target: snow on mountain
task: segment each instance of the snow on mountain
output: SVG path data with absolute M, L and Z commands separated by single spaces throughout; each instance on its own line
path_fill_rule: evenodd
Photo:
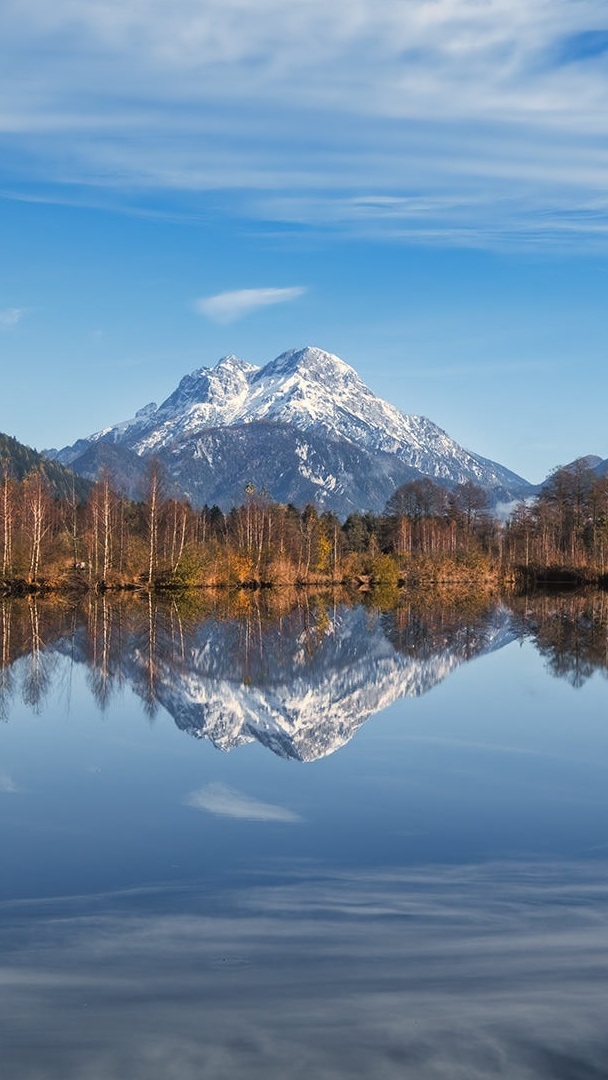
M 344 609 L 329 622 L 313 662 L 309 662 L 304 650 L 300 671 L 295 664 L 262 681 L 240 681 L 226 665 L 231 656 L 223 641 L 220 647 L 225 662 L 211 674 L 209 670 L 210 651 L 215 651 L 208 638 L 203 649 L 192 648 L 185 672 L 163 669 L 157 692 L 158 699 L 180 727 L 226 751 L 256 740 L 278 755 L 308 762 L 330 755 L 347 743 L 366 721 L 401 698 L 421 696 L 443 680 L 464 661 L 503 647 L 515 637 L 507 610 L 499 607 L 477 632 L 463 628 L 426 655 L 404 655 L 392 646 L 378 618 L 372 626 L 364 608 Z
M 321 624 L 296 609 L 278 625 L 265 626 L 262 638 L 248 643 L 247 627 L 239 621 L 203 623 L 186 643 L 181 666 L 160 657 L 155 665 L 155 696 L 181 729 L 212 742 L 219 750 L 228 751 L 255 740 L 279 756 L 308 762 L 327 756 L 348 742 L 363 723 L 402 697 L 418 697 L 434 687 L 465 661 L 502 647 L 515 638 L 510 613 L 500 605 L 471 623 L 436 629 L 428 624 L 423 648 L 399 648 L 399 635 L 391 615 L 373 616 L 362 607 L 339 608 Z M 138 646 L 131 655 L 127 668 L 133 670 L 134 684 L 149 687 L 146 676 L 149 654 Z
M 524 494 L 529 485 L 506 468 L 463 449 L 441 429 L 425 417 L 407 415 L 374 394 L 351 367 L 337 357 L 316 347 L 288 351 L 259 369 L 231 355 L 223 357 L 214 368 L 202 368 L 183 378 L 177 388 L 159 407 L 148 405 L 132 419 L 104 429 L 54 455 L 64 464 L 77 464 L 85 449 L 101 442 L 120 445 L 142 457 L 154 454 L 174 463 L 181 454 L 179 469 L 184 469 L 184 456 L 191 462 L 204 455 L 204 443 L 210 432 L 228 428 L 236 431 L 246 425 L 263 425 L 267 438 L 272 424 L 336 444 L 347 444 L 371 455 L 386 454 L 404 466 L 448 484 L 472 481 L 496 493 L 496 498 Z M 333 475 L 335 486 L 340 480 L 330 469 L 317 468 L 315 480 L 305 441 L 299 446 L 299 474 L 325 490 Z
M 419 696 L 429 691 L 464 662 L 504 647 L 517 636 L 510 613 L 501 604 L 470 619 L 420 616 L 412 620 L 411 640 L 392 614 L 374 615 L 363 607 L 340 607 L 317 618 L 309 609 L 295 609 L 278 621 L 263 624 L 253 635 L 247 620 L 208 620 L 180 631 L 178 653 L 173 646 L 174 624 L 159 617 L 155 622 L 154 648 L 146 637 L 147 623 L 120 631 L 121 654 L 106 665 L 111 670 L 115 669 L 150 706 L 152 700 L 162 706 L 182 730 L 225 751 L 256 741 L 280 757 L 312 762 L 333 753 L 348 742 L 363 723 L 399 699 Z M 53 648 L 91 664 L 94 656 L 83 632 L 74 640 L 65 639 Z

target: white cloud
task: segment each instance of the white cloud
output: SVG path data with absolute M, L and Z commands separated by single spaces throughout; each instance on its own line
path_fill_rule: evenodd
M 236 1080 L 318 1076 L 328 1080 L 377 1076 L 387 1080 L 488 1080 L 489 1076 L 542 1080 L 605 1077 L 607 1060 L 605 972 L 608 959 L 606 863 L 598 859 L 576 865 L 549 861 L 386 870 L 337 871 L 309 859 L 294 870 L 285 857 L 228 881 L 209 867 L 201 889 L 157 889 L 139 903 L 133 891 L 72 898 L 59 919 L 56 900 L 11 902 L 2 909 L 6 961 L 0 983 L 0 1007 L 14 1045 L 12 1075 L 61 1076 L 63 1080 L 156 1080 L 230 1076 Z M 74 999 L 84 1003 L 74 1024 Z M 49 1074 L 48 1047 L 53 1046 L 53 1073 Z
M 23 318 L 26 312 L 25 309 L 19 308 L 10 308 L 0 311 L 0 327 L 6 330 L 15 328 Z
M 0 793 L 9 794 L 19 793 L 20 789 L 9 774 L 5 772 L 0 772 Z
M 9 137 L 13 181 L 48 178 L 60 195 L 78 183 L 109 191 L 157 189 L 197 193 L 199 211 L 212 190 L 215 210 L 289 221 L 359 233 L 374 230 L 408 240 L 462 244 L 501 244 L 508 240 L 565 246 L 606 244 L 608 161 L 605 139 L 608 91 L 605 0 L 407 0 L 312 0 L 292 5 L 280 0 L 163 0 L 99 0 L 91 5 L 72 0 L 7 0 L 0 16 L 0 88 L 8 105 L 0 115 L 0 129 Z
M 302 820 L 299 815 L 288 809 L 277 805 L 266 803 L 221 783 L 212 783 L 188 795 L 184 800 L 186 805 L 217 815 L 254 821 L 296 823 Z
M 302 286 L 285 288 L 271 288 L 249 289 L 225 292 L 199 299 L 195 303 L 195 307 L 198 312 L 220 323 L 231 323 L 263 307 L 282 303 L 294 300 L 304 295 L 307 290 Z

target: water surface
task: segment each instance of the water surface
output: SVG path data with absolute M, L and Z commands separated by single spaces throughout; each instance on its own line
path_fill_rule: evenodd
M 0 807 L 1 1056 L 7 1075 L 16 1080 L 134 1080 L 248 1078 L 546 1078 L 584 1080 L 608 1076 L 607 1005 L 608 838 L 607 605 L 604 595 L 494 599 L 486 597 L 419 598 L 386 611 L 301 593 L 276 601 L 259 594 L 234 596 L 229 605 L 98 599 L 79 609 L 34 601 L 4 602 L 0 611 Z

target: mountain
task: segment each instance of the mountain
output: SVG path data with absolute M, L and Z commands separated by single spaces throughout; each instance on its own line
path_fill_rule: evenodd
M 428 692 L 464 662 L 503 647 L 515 638 L 508 610 L 498 607 L 473 624 L 460 624 L 448 638 L 442 635 L 413 651 L 402 652 L 391 638 L 392 616 L 371 619 L 365 608 L 337 609 L 319 634 L 319 627 L 306 626 L 301 615 L 283 621 L 280 627 L 265 635 L 264 647 L 256 657 L 243 657 L 242 626 L 208 623 L 191 643 L 182 670 L 161 660 L 156 672 L 155 695 L 179 728 L 226 751 L 256 740 L 280 757 L 310 762 L 327 756 L 346 744 L 367 720 L 401 698 L 416 697 Z M 133 657 L 139 671 L 135 684 L 148 689 L 149 679 L 142 653 Z
M 12 478 L 21 481 L 30 472 L 37 470 L 44 475 L 51 489 L 56 495 L 71 499 L 74 491 L 78 499 L 85 499 L 89 491 L 90 485 L 81 475 L 75 476 L 74 472 L 22 443 L 13 437 L 0 433 L 0 473 L 4 473 L 5 466 Z
M 607 674 L 606 638 L 608 615 L 596 597 L 580 594 L 510 596 L 509 606 L 476 597 L 469 603 L 411 599 L 405 607 L 382 613 L 363 606 L 310 604 L 310 598 L 298 595 L 291 610 L 272 615 L 261 594 L 249 612 L 236 618 L 230 604 L 216 606 L 214 616 L 168 602 L 149 605 L 131 597 L 113 601 L 101 596 L 79 612 L 68 606 L 37 604 L 34 622 L 28 605 L 0 612 L 0 634 L 4 635 L 4 668 L 0 668 L 0 718 L 7 719 L 13 695 L 37 708 L 56 680 L 66 681 L 66 670 L 55 662 L 58 655 L 87 667 L 86 683 L 101 709 L 107 708 L 115 692 L 122 696 L 127 685 L 141 700 L 150 717 L 160 704 L 181 730 L 226 752 L 256 742 L 280 757 L 302 761 L 318 760 L 345 745 L 365 722 L 398 700 L 418 697 L 432 690 L 464 663 L 497 651 L 514 641 L 532 641 L 552 674 L 578 687 L 597 673 Z M 399 716 L 406 723 L 406 709 Z
M 375 395 L 342 359 L 314 347 L 288 351 L 259 369 L 233 356 L 223 357 L 213 369 L 203 367 L 184 377 L 174 392 L 160 405 L 148 404 L 130 420 L 114 425 L 59 451 L 47 451 L 60 462 L 93 479 L 112 446 L 116 467 L 122 461 L 122 472 L 130 476 L 134 460 L 156 456 L 164 463 L 170 481 L 197 505 L 216 502 L 225 508 L 241 500 L 248 483 L 280 502 L 313 503 L 341 514 L 357 510 L 381 511 L 396 485 L 423 474 L 449 487 L 469 480 L 485 488 L 494 502 L 523 497 L 533 491 L 527 481 L 498 464 L 463 449 L 440 428 L 425 417 L 407 415 Z
M 303 606 L 273 620 L 209 618 L 199 623 L 183 623 L 159 607 L 151 623 L 146 609 L 138 620 L 122 612 L 120 633 L 112 631 L 113 610 L 109 604 L 100 623 L 84 623 L 51 646 L 51 650 L 90 666 L 89 684 L 102 707 L 108 700 L 113 684 L 129 684 L 151 713 L 160 703 L 181 730 L 226 752 L 255 741 L 280 757 L 307 762 L 321 759 L 345 745 L 365 722 L 397 700 L 424 695 L 464 663 L 504 647 L 516 638 L 509 611 L 503 605 L 489 606 L 472 614 L 441 609 L 411 613 L 405 621 L 395 613 L 379 615 L 364 608 L 338 606 L 328 612 Z
M 602 459 L 599 455 L 590 454 L 577 458 L 563 466 L 559 466 L 558 469 L 552 470 L 542 483 L 538 487 L 538 492 L 542 491 L 551 485 L 554 476 L 556 472 L 568 472 L 575 474 L 587 472 L 595 474 L 596 477 L 602 477 L 608 475 L 608 459 Z
M 596 455 L 587 455 L 586 457 L 579 459 L 579 461 L 594 472 L 598 477 L 602 477 L 608 475 L 608 459 L 602 459 Z

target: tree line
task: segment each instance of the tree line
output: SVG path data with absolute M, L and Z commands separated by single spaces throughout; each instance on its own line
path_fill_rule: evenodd
M 310 661 L 322 647 L 343 606 L 364 601 L 370 612 L 381 613 L 383 633 L 397 653 L 426 659 L 450 649 L 463 660 L 475 654 L 476 644 L 483 642 L 497 602 L 492 592 L 482 589 L 394 590 L 387 605 L 374 590 L 361 597 L 350 590 L 284 589 L 268 590 L 214 590 L 182 591 L 169 595 L 146 592 L 88 593 L 76 604 L 30 595 L 18 601 L 0 597 L 0 721 L 8 719 L 16 694 L 33 710 L 41 709 L 57 675 L 59 656 L 86 663 L 88 685 L 100 709 L 106 709 L 114 691 L 128 683 L 140 698 L 148 715 L 155 713 L 166 667 L 196 679 L 201 676 L 197 646 L 201 624 L 231 622 L 224 639 L 229 663 L 233 659 L 233 671 L 240 678 L 254 683 L 267 677 L 268 656 L 277 656 L 277 635 L 303 651 Z M 598 671 L 608 676 L 608 597 L 605 591 L 576 590 L 567 594 L 543 591 L 528 595 L 511 593 L 506 600 L 517 635 L 531 639 L 553 675 L 579 687 Z
M 523 503 L 516 507 L 505 527 L 505 557 L 510 564 L 518 566 L 526 578 L 540 579 L 548 571 L 564 568 L 585 576 L 604 578 L 608 571 L 608 475 L 600 476 L 582 460 L 554 471 L 533 503 Z
M 276 503 L 248 485 L 241 504 L 226 513 L 216 506 L 195 509 L 186 501 L 167 496 L 159 464 L 151 462 L 143 498 L 134 502 L 116 491 L 109 474 L 102 474 L 84 496 L 74 483 L 68 494 L 58 494 L 38 467 L 18 480 L 7 465 L 0 467 L 0 581 L 5 592 L 45 585 L 101 589 L 134 586 L 153 588 L 193 586 L 272 584 L 407 582 L 531 576 L 559 568 L 604 576 L 608 541 L 608 479 L 579 464 L 556 471 L 533 504 L 520 504 L 503 524 L 489 510 L 484 490 L 469 482 L 448 490 L 424 477 L 401 485 L 391 496 L 383 514 L 353 513 L 342 523 L 333 512 Z

